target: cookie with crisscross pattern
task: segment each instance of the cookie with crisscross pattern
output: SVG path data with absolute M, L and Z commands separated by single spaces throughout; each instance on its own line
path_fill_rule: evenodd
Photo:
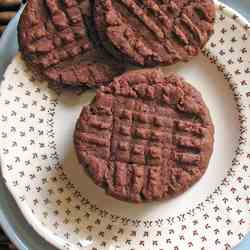
M 127 59 L 129 62 L 144 66 L 167 65 L 173 64 L 179 61 L 188 61 L 194 56 L 198 54 L 203 47 L 207 42 L 213 31 L 215 16 L 215 5 L 213 0 L 95 0 L 94 12 L 95 22 L 100 38 L 107 50 L 118 58 Z
M 186 190 L 197 181 L 204 174 L 213 150 L 213 139 L 214 129 L 209 112 L 199 92 L 180 77 L 173 75 L 165 76 L 159 69 L 146 69 L 126 73 L 114 79 L 111 84 L 98 90 L 95 98 L 90 105 L 84 107 L 78 120 L 74 136 L 75 146 L 79 161 L 96 184 L 104 188 L 108 194 L 119 199 L 136 202 L 167 199 Z
M 57 0 L 29 0 L 25 9 L 21 16 L 18 28 L 19 46 L 24 58 L 32 68 L 42 79 L 46 79 L 56 85 L 66 87 L 94 87 L 102 85 L 111 81 L 114 76 L 118 75 L 123 71 L 123 67 L 104 52 L 96 38 L 94 30 L 88 30 L 88 27 L 93 27 L 90 8 L 89 0 L 65 0 L 61 1 Z

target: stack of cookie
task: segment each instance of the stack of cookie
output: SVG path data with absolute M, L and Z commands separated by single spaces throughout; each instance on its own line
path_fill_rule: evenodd
M 215 17 L 215 6 L 212 0 L 64 0 L 29 0 L 20 20 L 18 30 L 19 43 L 23 58 L 38 77 L 47 80 L 52 87 L 62 90 L 75 89 L 83 91 L 89 88 L 97 88 L 96 96 L 90 105 L 84 107 L 77 122 L 74 138 L 75 147 L 79 161 L 96 184 L 105 189 L 107 193 L 119 199 L 134 202 L 168 199 L 186 190 L 201 178 L 207 168 L 213 149 L 213 141 L 214 129 L 209 112 L 199 92 L 177 75 L 165 76 L 159 67 L 190 60 L 200 52 L 212 34 Z M 131 71 L 131 65 L 145 68 Z
M 85 88 L 97 87 L 110 82 L 115 76 L 120 74 L 124 71 L 124 67 L 109 55 L 102 47 L 95 31 L 93 20 L 91 15 L 90 0 L 85 0 L 80 3 L 75 0 L 58 1 L 56 0 L 30 0 L 27 5 L 20 19 L 18 29 L 20 49 L 25 60 L 37 74 L 38 77 L 48 80 L 53 86 L 65 88 Z

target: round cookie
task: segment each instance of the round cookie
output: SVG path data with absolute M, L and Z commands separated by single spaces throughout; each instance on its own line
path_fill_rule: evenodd
M 146 69 L 144 70 L 132 71 L 115 78 L 111 84 L 98 90 L 95 98 L 89 106 L 84 106 L 77 123 L 74 135 L 74 143 L 79 161 L 93 181 L 110 195 L 119 199 L 134 202 L 138 202 L 167 199 L 183 192 L 200 179 L 206 170 L 213 150 L 213 141 L 214 129 L 209 112 L 199 92 L 181 78 L 175 75 L 164 76 L 160 69 Z
M 87 31 L 88 24 L 93 26 L 90 8 L 89 0 L 82 0 L 81 2 L 76 0 L 29 0 L 21 16 L 18 28 L 18 32 L 19 46 L 24 59 L 28 63 L 41 79 L 45 79 L 57 86 L 70 87 L 95 87 L 109 82 L 123 71 L 123 67 L 107 55 L 104 50 L 100 47 L 100 43 L 90 38 L 90 34 L 93 35 L 93 31 Z
M 95 23 L 100 38 L 105 48 L 115 56 L 124 60 L 127 58 L 129 62 L 143 66 L 170 65 L 180 61 L 187 61 L 198 54 L 206 43 L 213 32 L 213 28 L 215 17 L 215 6 L 213 0 L 123 0 L 95 0 L 94 13 Z

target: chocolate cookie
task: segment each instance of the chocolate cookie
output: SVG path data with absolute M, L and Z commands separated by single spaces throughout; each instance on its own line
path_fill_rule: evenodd
M 90 105 L 84 107 L 78 120 L 74 136 L 75 147 L 79 161 L 96 184 L 105 189 L 108 194 L 122 200 L 138 202 L 167 199 L 186 190 L 199 179 L 205 173 L 213 148 L 213 139 L 214 129 L 209 112 L 199 92 L 181 78 L 174 75 L 166 76 L 158 69 L 147 69 L 125 73 L 119 77 L 115 78 L 111 84 L 98 90 L 95 98 Z
M 29 0 L 25 9 L 21 16 L 18 28 L 19 46 L 24 58 L 32 68 L 42 79 L 46 79 L 54 84 L 62 86 L 68 86 L 95 87 L 111 81 L 113 77 L 119 74 L 123 71 L 123 67 L 107 55 L 100 45 L 98 41 L 91 39 L 88 29 L 88 24 L 93 26 L 89 4 L 89 0 L 84 0 L 80 1 L 74 0 Z M 89 32 L 93 35 L 93 31 Z
M 95 22 L 100 38 L 107 50 L 114 55 L 123 59 L 128 58 L 129 62 L 144 66 L 167 65 L 173 64 L 179 61 L 187 61 L 194 56 L 197 55 L 206 43 L 213 32 L 213 26 L 215 18 L 215 6 L 213 0 L 117 0 L 95 0 L 94 14 L 95 18 Z

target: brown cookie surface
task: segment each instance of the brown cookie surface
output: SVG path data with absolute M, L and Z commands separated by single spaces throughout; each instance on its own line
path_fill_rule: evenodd
M 132 71 L 115 78 L 111 84 L 98 90 L 95 98 L 90 105 L 84 107 L 77 122 L 74 137 L 75 147 L 79 161 L 93 181 L 99 186 L 105 189 L 108 194 L 116 198 L 127 201 L 138 202 L 167 199 L 186 190 L 197 181 L 204 174 L 213 150 L 213 141 L 214 129 L 209 112 L 199 92 L 181 78 L 175 75 L 166 76 L 158 69 Z
M 95 18 L 95 23 L 101 40 L 108 51 L 114 55 L 125 60 L 126 58 L 131 62 L 143 66 L 168 65 L 173 64 L 179 61 L 187 61 L 200 52 L 201 48 L 205 45 L 213 31 L 213 27 L 215 16 L 215 6 L 213 0 L 95 0 L 94 14 Z
M 25 9 L 21 16 L 18 28 L 19 47 L 25 60 L 43 80 L 44 78 L 55 85 L 64 86 L 96 87 L 102 84 L 110 82 L 112 79 L 123 71 L 123 67 L 107 55 L 100 46 L 98 41 L 91 39 L 89 34 L 88 25 L 92 26 L 90 10 L 89 0 L 65 0 L 61 1 L 57 0 L 29 0 Z M 91 31 L 92 35 L 95 31 Z

